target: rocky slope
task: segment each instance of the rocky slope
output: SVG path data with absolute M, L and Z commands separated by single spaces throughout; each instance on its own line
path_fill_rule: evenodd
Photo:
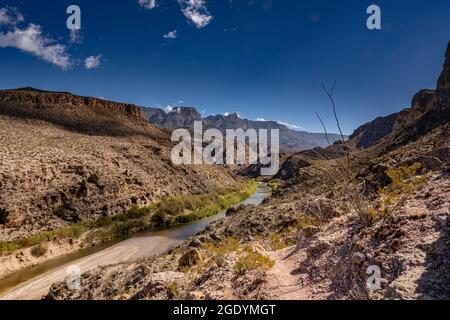
M 81 290 L 68 290 L 64 283 L 55 284 L 47 295 L 48 299 L 324 299 L 450 299 L 450 139 L 448 79 L 450 45 L 446 55 L 446 62 L 436 90 L 421 91 L 414 99 L 410 110 L 387 120 L 387 125 L 378 120 L 361 128 L 347 144 L 339 143 L 327 148 L 307 151 L 286 159 L 277 179 L 270 182 L 275 191 L 273 196 L 258 207 L 248 206 L 229 210 L 227 218 L 212 225 L 179 248 L 159 257 L 92 270 L 83 274 Z M 381 129 L 359 147 L 366 147 L 358 151 L 358 138 L 380 122 Z M 371 278 L 370 270 L 380 270 L 375 282 L 368 282 Z
M 137 106 L 78 96 L 67 93 L 57 93 L 25 88 L 17 90 L 0 91 L 0 241 L 12 240 L 68 225 L 74 222 L 122 213 L 134 206 L 141 206 L 152 203 L 167 195 L 190 193 L 202 193 L 236 184 L 236 179 L 226 169 L 215 166 L 173 166 L 170 161 L 171 143 L 168 133 L 151 125 L 142 118 L 141 110 Z
M 402 143 L 409 139 L 413 139 L 428 132 L 434 128 L 449 122 L 450 118 L 450 45 L 445 55 L 445 62 L 435 90 L 422 90 L 417 93 L 412 100 L 411 107 L 400 112 L 384 117 L 380 117 L 369 123 L 362 126 L 355 131 L 350 137 L 358 148 L 367 148 L 379 142 L 384 138 L 390 135 L 389 143 Z
M 285 150 L 293 150 L 297 151 L 311 149 L 317 147 L 324 147 L 329 144 L 324 134 L 320 133 L 312 133 L 290 129 L 284 125 L 271 121 L 253 121 L 242 118 L 237 114 L 221 115 L 209 116 L 203 119 L 199 112 L 194 108 L 186 107 L 178 107 L 166 112 L 160 109 L 150 108 L 141 108 L 145 119 L 159 127 L 171 130 L 179 128 L 193 128 L 194 121 L 202 121 L 204 129 L 216 128 L 225 133 L 225 129 L 241 129 L 245 130 L 250 129 L 276 129 L 280 130 L 280 140 L 281 148 Z M 329 134 L 329 139 L 331 143 L 341 139 L 339 135 L 333 134 Z

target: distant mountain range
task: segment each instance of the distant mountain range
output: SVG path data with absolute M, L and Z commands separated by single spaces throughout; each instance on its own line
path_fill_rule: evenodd
M 225 133 L 225 129 L 280 129 L 280 142 L 282 149 L 299 151 L 328 146 L 328 142 L 324 133 L 311 133 L 303 131 L 298 131 L 290 129 L 286 126 L 273 121 L 254 121 L 242 118 L 236 113 L 224 115 L 209 116 L 205 118 L 194 108 L 190 107 L 177 107 L 167 111 L 156 108 L 142 108 L 142 114 L 149 122 L 161 128 L 172 130 L 180 128 L 185 128 L 189 129 L 193 128 L 195 121 L 202 121 L 204 129 L 216 128 Z M 329 134 L 328 139 L 331 144 L 341 139 L 341 136 L 337 134 Z

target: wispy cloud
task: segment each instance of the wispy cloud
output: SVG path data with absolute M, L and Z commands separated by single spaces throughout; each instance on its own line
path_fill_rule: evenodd
M 43 34 L 41 26 L 34 24 L 30 24 L 24 28 L 17 26 L 25 22 L 23 15 L 15 8 L 6 7 L 4 8 L 0 8 L 0 26 L 4 26 L 7 30 L 3 32 L 0 32 L 0 48 L 4 48 L 9 47 L 18 49 L 22 51 L 33 55 L 45 61 L 55 65 L 65 70 L 72 66 L 71 55 L 66 51 L 66 46 L 58 43 L 51 38 Z
M 171 31 L 163 35 L 165 36 L 162 36 L 166 39 L 176 39 L 178 37 L 178 33 L 177 30 L 172 30 L 174 31 Z
M 101 61 L 102 55 L 100 54 L 96 56 L 89 56 L 89 57 L 85 59 L 85 68 L 89 70 L 92 69 L 98 68 L 101 64 Z
M 40 26 L 31 24 L 24 29 L 21 29 L 16 27 L 12 30 L 4 33 L 0 31 L 0 48 L 4 48 L 9 47 L 18 49 L 22 51 L 33 55 L 45 61 L 53 64 L 65 70 L 72 66 L 71 57 L 67 52 L 65 45 L 59 44 L 52 39 L 44 35 Z
M 206 5 L 206 1 L 202 0 L 178 0 L 179 5 L 180 4 L 182 12 L 188 20 L 194 24 L 197 28 L 201 28 L 205 27 L 213 20 L 213 16 L 210 14 Z
M 70 43 L 77 44 L 83 43 L 82 42 L 83 38 L 81 30 L 73 29 L 74 30 L 70 30 L 69 37 L 69 39 Z
M 23 15 L 19 12 L 17 8 L 11 7 L 7 7 L 3 8 L 0 8 L 0 25 L 14 26 L 20 23 L 25 21 Z
M 139 5 L 149 10 L 151 10 L 157 7 L 158 6 L 158 2 L 155 0 L 138 0 Z
M 278 124 L 283 125 L 289 128 L 289 129 L 298 130 L 303 130 L 304 128 L 298 125 L 292 124 L 285 122 L 281 121 L 277 121 Z

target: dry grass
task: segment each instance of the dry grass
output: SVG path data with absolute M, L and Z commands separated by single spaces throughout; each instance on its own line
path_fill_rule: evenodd
M 249 247 L 246 247 L 241 254 L 233 268 L 236 276 L 242 275 L 249 271 L 256 270 L 267 270 L 271 268 L 275 265 L 275 261 L 274 261 L 267 256 L 261 253 L 256 251 Z

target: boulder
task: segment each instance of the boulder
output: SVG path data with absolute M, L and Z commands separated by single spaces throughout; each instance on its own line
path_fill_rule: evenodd
M 205 300 L 205 295 L 201 292 L 200 292 L 194 291 L 196 292 L 192 292 L 188 293 L 187 297 L 185 298 L 188 300 Z
M 236 207 L 229 207 L 231 208 L 227 209 L 226 214 L 227 217 L 230 216 L 234 215 L 238 213 L 238 208 Z
M 202 258 L 200 252 L 196 249 L 192 249 L 188 251 L 179 259 L 179 267 L 182 268 L 187 267 L 191 267 L 195 265 L 202 260 Z

